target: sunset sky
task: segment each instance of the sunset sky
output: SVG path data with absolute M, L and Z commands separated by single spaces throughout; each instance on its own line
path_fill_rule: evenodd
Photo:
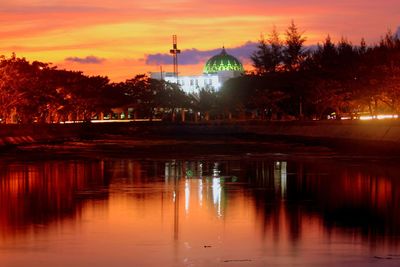
M 201 72 L 204 61 L 211 55 L 217 53 L 224 44 L 229 53 L 236 55 L 248 66 L 248 56 L 261 34 L 269 34 L 274 24 L 282 34 L 293 19 L 307 37 L 307 46 L 321 42 L 328 33 L 336 41 L 343 35 L 355 44 L 363 37 L 371 44 L 379 41 L 380 36 L 390 29 L 395 33 L 400 25 L 400 0 L 371 1 L 367 0 L 338 0 L 334 1 L 312 0 L 297 1 L 293 0 L 221 0 L 146 0 L 98 0 L 94 1 L 68 0 L 1 0 L 0 11 L 0 53 L 9 57 L 13 51 L 20 57 L 52 63 L 60 68 L 80 70 L 87 74 L 108 76 L 113 81 L 121 81 L 140 73 L 159 70 L 161 64 L 166 71 L 173 70 L 170 64 L 173 60 L 163 54 L 170 50 L 173 33 L 178 35 L 178 46 L 182 50 L 180 72 L 184 74 L 197 74 Z

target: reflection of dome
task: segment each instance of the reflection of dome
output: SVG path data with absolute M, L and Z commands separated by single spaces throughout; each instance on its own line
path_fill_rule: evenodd
M 204 67 L 203 72 L 206 74 L 211 74 L 216 73 L 220 71 L 238 71 L 242 72 L 244 71 L 243 67 L 241 63 L 238 59 L 233 56 L 226 53 L 225 48 L 223 48 L 220 54 L 214 56 L 208 60 Z

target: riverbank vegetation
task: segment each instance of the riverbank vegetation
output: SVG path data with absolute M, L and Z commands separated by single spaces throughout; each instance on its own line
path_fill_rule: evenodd
M 138 75 L 121 83 L 111 83 L 107 77 L 85 75 L 81 72 L 62 70 L 49 64 L 35 61 L 31 62 L 13 55 L 9 58 L 2 56 L 0 60 L 0 119 L 4 122 L 55 122 L 109 118 L 141 118 L 171 120 L 246 119 L 250 118 L 270 120 L 283 119 L 323 119 L 329 116 L 339 118 L 344 115 L 354 117 L 366 114 L 373 116 L 379 114 L 400 114 L 400 41 L 397 35 L 387 32 L 377 44 L 367 45 L 363 39 L 356 45 L 343 38 L 335 44 L 328 35 L 323 43 L 310 47 L 305 46 L 306 37 L 293 21 L 284 34 L 279 34 L 275 27 L 267 37 L 262 37 L 256 51 L 250 56 L 255 70 L 240 77 L 228 80 L 218 93 L 208 89 L 201 89 L 197 95 L 187 95 L 179 89 L 178 85 L 152 79 L 144 75 Z
M 244 109 L 256 111 L 258 115 L 269 117 L 278 115 L 321 119 L 333 114 L 339 117 L 344 114 L 356 117 L 362 114 L 368 114 L 372 116 L 379 114 L 398 114 L 400 107 L 400 37 L 390 31 L 383 36 L 378 44 L 368 46 L 363 39 L 356 46 L 343 37 L 339 42 L 334 43 L 328 34 L 323 43 L 313 48 L 303 46 L 306 39 L 293 22 L 285 33 L 285 39 L 281 40 L 277 32 L 274 28 L 267 38 L 261 38 L 257 49 L 251 57 L 255 69 L 254 73 L 228 81 L 221 90 L 222 98 L 230 98 L 230 107 L 234 108 L 242 105 Z

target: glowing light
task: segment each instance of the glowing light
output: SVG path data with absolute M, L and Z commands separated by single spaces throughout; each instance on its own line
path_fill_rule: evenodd
M 367 115 L 360 116 L 358 117 L 344 116 L 339 119 L 344 120 L 350 120 L 354 119 L 354 120 L 358 119 L 363 121 L 372 120 L 376 120 L 393 119 L 398 119 L 399 117 L 399 115 L 395 114 L 381 114 L 379 115 L 373 115 L 375 116 Z
M 353 117 L 346 116 L 344 117 L 339 118 L 342 120 L 351 120 L 352 118 Z
M 92 120 L 89 122 L 94 123 L 105 123 L 122 122 L 140 122 L 149 121 L 151 120 L 149 119 L 123 119 L 119 120 Z M 80 123 L 84 123 L 84 121 L 78 120 L 76 121 L 70 121 L 60 122 L 60 124 L 67 124 Z M 158 121 L 156 122 L 163 121 L 160 119 L 153 119 L 151 121 Z
M 380 120 L 387 119 L 397 119 L 398 117 L 398 115 L 392 115 L 380 114 L 382 115 L 370 116 L 360 116 L 359 120 L 371 120 L 376 119 Z

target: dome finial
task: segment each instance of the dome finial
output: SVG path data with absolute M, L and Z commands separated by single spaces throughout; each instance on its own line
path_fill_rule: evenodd
M 226 55 L 227 53 L 226 54 L 225 46 L 223 45 L 221 53 L 221 55 Z

